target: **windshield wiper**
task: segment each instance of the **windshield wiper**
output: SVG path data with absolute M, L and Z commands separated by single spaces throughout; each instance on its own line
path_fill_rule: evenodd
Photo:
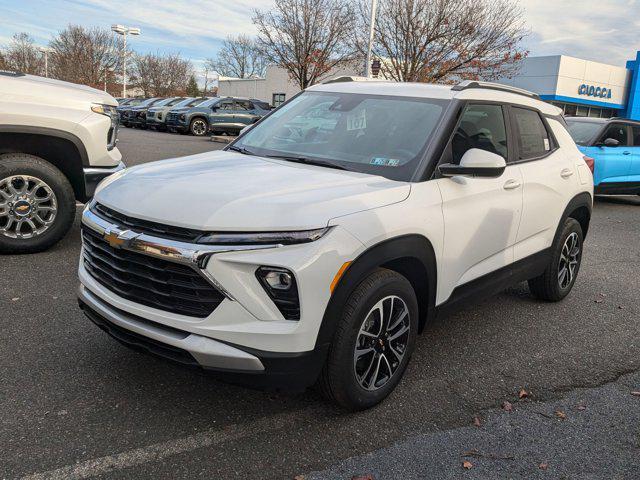
M 233 146 L 233 145 L 228 147 L 228 150 L 234 151 L 247 155 L 255 155 L 254 153 L 243 147 L 241 147 Z
M 267 158 L 274 158 L 292 162 L 310 165 L 320 166 L 330 168 L 341 170 L 348 170 L 347 168 L 341 165 L 336 163 L 312 159 L 307 157 L 297 156 L 275 155 L 266 155 Z

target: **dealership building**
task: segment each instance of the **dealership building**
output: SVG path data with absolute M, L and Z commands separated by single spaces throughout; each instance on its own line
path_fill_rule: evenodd
M 618 66 L 561 55 L 551 56 L 529 57 L 523 60 L 519 72 L 512 78 L 501 79 L 500 83 L 516 86 L 539 94 L 541 98 L 562 108 L 566 116 L 579 116 L 604 118 L 623 117 L 640 120 L 640 52 L 637 51 L 635 59 L 628 61 L 625 66 Z M 299 92 L 299 88 L 289 77 L 286 71 L 278 67 L 272 66 L 267 69 L 265 78 L 238 79 L 224 78 L 219 79 L 219 96 L 239 96 L 256 98 L 277 106 Z M 327 77 L 343 75 L 358 75 L 357 68 L 351 67 L 331 72 Z
M 513 78 L 500 80 L 500 82 L 538 93 L 542 99 L 562 108 L 566 116 L 582 116 L 606 118 L 615 117 L 623 117 L 640 120 L 640 52 L 636 52 L 636 59 L 626 62 L 626 66 L 615 66 L 562 55 L 552 56 L 530 57 L 525 59 L 518 74 Z

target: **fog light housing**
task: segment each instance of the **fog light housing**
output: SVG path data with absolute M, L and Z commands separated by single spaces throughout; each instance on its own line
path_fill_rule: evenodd
M 296 279 L 292 272 L 285 268 L 262 266 L 256 270 L 256 277 L 284 318 L 288 320 L 300 320 L 300 309 L 297 285 Z

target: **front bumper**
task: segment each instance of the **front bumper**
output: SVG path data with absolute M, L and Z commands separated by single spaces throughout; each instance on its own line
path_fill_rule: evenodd
M 116 173 L 126 168 L 125 163 L 121 161 L 116 167 L 92 167 L 84 168 L 84 178 L 85 196 L 81 201 L 86 202 L 92 198 L 95 192 L 97 185 L 104 179 L 115 173 Z
M 206 245 L 173 241 L 127 230 L 106 221 L 87 208 L 83 215 L 82 226 L 98 234 L 131 239 L 119 245 L 122 249 L 188 266 L 201 272 L 226 297 L 206 318 L 194 317 L 145 305 L 123 297 L 89 274 L 82 256 L 79 267 L 81 305 L 89 317 L 102 328 L 123 343 L 171 358 L 179 350 L 177 361 L 224 373 L 224 379 L 260 387 L 300 390 L 314 383 L 323 365 L 328 345 L 317 341 L 323 315 L 330 297 L 329 284 L 342 264 L 363 246 L 339 226 L 317 241 L 299 245 L 242 246 Z M 259 282 L 255 272 L 262 265 L 286 268 L 293 272 L 298 282 L 301 312 L 300 321 L 285 320 Z M 221 344 L 230 347 L 222 357 L 218 352 Z M 242 373 L 238 378 L 228 372 Z M 246 378 L 246 372 L 254 374 Z

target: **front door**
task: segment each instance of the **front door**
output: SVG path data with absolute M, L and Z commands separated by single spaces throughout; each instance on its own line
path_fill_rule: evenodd
M 594 172 L 594 184 L 597 186 L 604 183 L 626 182 L 631 166 L 632 161 L 628 126 L 620 123 L 612 123 L 605 130 L 595 144 L 599 146 L 587 147 L 584 152 L 595 159 Z M 604 142 L 608 139 L 618 140 L 618 146 L 604 146 Z
M 233 126 L 234 120 L 234 101 L 231 99 L 224 99 L 212 106 L 212 112 L 210 116 L 210 120 L 211 130 L 215 132 L 217 130 L 226 131 L 228 127 Z
M 513 261 L 513 249 L 520 221 L 522 202 L 522 176 L 519 166 L 509 164 L 500 178 L 480 178 L 464 177 L 440 178 L 436 180 L 442 195 L 445 231 L 439 295 L 439 299 L 446 300 L 454 289 L 485 275 L 509 266 Z M 502 156 L 509 162 L 512 149 L 508 142 L 504 105 L 477 103 L 466 106 L 454 134 L 445 151 L 443 163 L 458 163 L 466 151 L 472 148 L 479 148 Z
M 635 125 L 631 127 L 632 131 L 632 141 L 633 145 L 630 149 L 632 153 L 631 156 L 631 163 L 629 172 L 628 181 L 632 183 L 640 189 L 640 125 Z

